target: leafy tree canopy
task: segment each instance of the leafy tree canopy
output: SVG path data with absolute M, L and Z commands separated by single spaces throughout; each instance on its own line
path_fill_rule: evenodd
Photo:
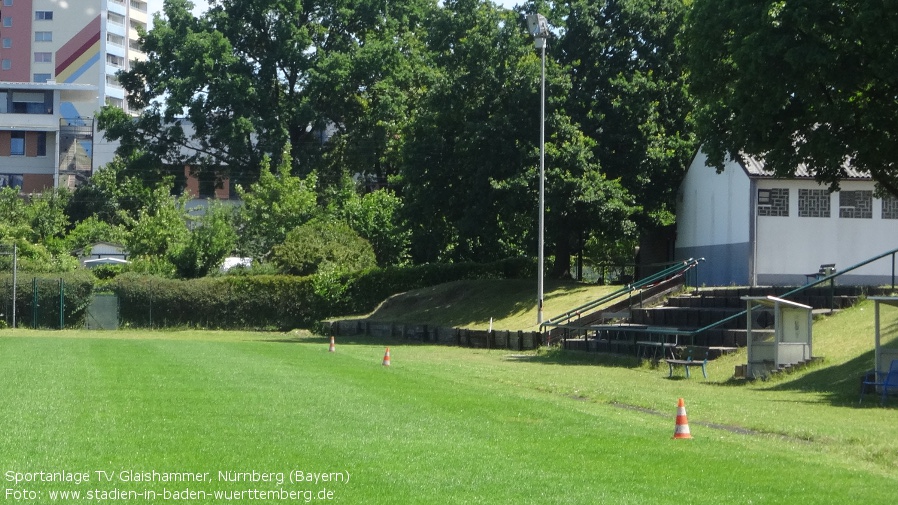
M 195 222 L 187 239 L 176 244 L 167 251 L 167 256 L 176 269 L 178 276 L 188 278 L 204 277 L 220 267 L 225 257 L 234 250 L 237 237 L 233 224 L 233 209 L 223 204 L 217 204 L 213 202 Z
M 564 103 L 573 120 L 581 126 L 583 133 L 594 141 L 592 150 L 606 178 L 619 181 L 629 193 L 637 196 L 641 209 L 637 217 L 644 228 L 672 223 L 676 192 L 688 163 L 696 149 L 692 111 L 692 101 L 686 86 L 685 54 L 677 39 L 682 34 L 689 2 L 682 0 L 580 0 L 557 4 L 553 13 L 563 31 L 557 42 L 551 40 L 549 48 L 566 67 L 572 86 Z
M 68 219 L 64 211 L 69 195 L 68 190 L 49 190 L 23 198 L 16 187 L 0 188 L 0 241 L 7 246 L 15 243 L 18 249 L 18 269 L 35 272 L 53 272 L 72 271 L 77 265 L 76 259 L 70 255 L 64 237 Z M 1 256 L 0 263 L 5 268 L 11 268 L 11 256 Z
M 373 248 L 379 266 L 399 265 L 407 261 L 409 253 L 411 234 L 401 216 L 402 200 L 391 190 L 379 190 L 362 195 L 353 194 L 346 198 L 337 214 L 361 237 L 369 242 Z
M 213 0 L 209 11 L 195 18 L 188 0 L 166 0 L 164 13 L 141 39 L 149 58 L 119 76 L 137 118 L 106 107 L 98 120 L 108 138 L 119 139 L 129 166 L 147 180 L 159 180 L 161 161 L 187 163 L 200 172 L 224 167 L 246 202 L 236 222 L 240 254 L 262 259 L 296 227 L 324 214 L 342 219 L 373 245 L 379 262 L 485 261 L 536 253 L 538 203 L 540 60 L 522 14 L 483 0 L 409 0 Z M 676 43 L 683 26 L 687 0 L 582 0 L 566 3 L 531 2 L 525 10 L 547 13 L 552 25 L 547 62 L 546 169 L 546 246 L 557 257 L 556 274 L 564 275 L 569 257 L 591 237 L 633 239 L 637 224 L 647 227 L 670 222 L 674 192 L 695 145 L 681 49 Z M 346 190 L 353 177 L 390 186 L 391 193 L 374 192 L 362 197 Z M 91 188 L 99 192 L 113 192 L 112 184 Z M 183 115 L 190 120 L 192 130 L 177 121 Z M 118 216 L 122 209 L 97 209 Z
M 778 176 L 791 176 L 800 164 L 805 164 L 818 180 L 837 190 L 846 163 L 871 174 L 882 189 L 898 196 L 898 111 L 898 53 L 892 49 L 898 28 L 898 9 L 890 2 L 839 0 L 813 1 L 805 0 L 791 1 L 695 0 L 686 31 L 691 72 L 691 89 L 699 104 L 697 115 L 699 134 L 711 164 L 722 170 L 725 161 L 745 155 L 759 156 Z
M 423 30 L 421 23 L 436 6 L 435 0 L 384 2 L 380 0 L 337 1 L 333 0 L 214 0 L 209 10 L 198 18 L 191 15 L 192 3 L 187 0 L 165 0 L 164 15 L 155 17 L 153 29 L 140 38 L 148 60 L 134 63 L 131 70 L 119 76 L 132 108 L 143 112 L 135 119 L 109 106 L 99 116 L 99 125 L 109 138 L 121 140 L 123 154 L 140 148 L 154 158 L 172 163 L 188 163 L 201 171 L 214 168 L 228 171 L 233 182 L 254 183 L 263 155 L 272 155 L 276 164 L 288 144 L 294 168 L 304 175 L 320 164 L 325 132 L 338 134 L 329 166 L 343 169 L 347 163 L 365 171 L 376 170 L 389 148 L 387 144 L 413 102 L 422 66 L 417 64 L 418 32 Z M 178 120 L 185 115 L 192 127 Z
M 374 250 L 368 242 L 362 238 L 345 222 L 334 220 L 314 219 L 289 232 L 284 242 L 274 247 L 272 258 L 274 263 L 285 273 L 296 275 L 310 275 L 320 271 L 335 271 L 346 273 L 357 271 L 376 266 Z
M 239 233 L 238 248 L 242 254 L 250 256 L 258 260 L 268 257 L 273 246 L 282 243 L 291 230 L 309 221 L 320 212 L 317 203 L 315 174 L 302 178 L 290 174 L 291 159 L 288 148 L 283 155 L 275 173 L 270 170 L 270 160 L 266 157 L 261 161 L 259 179 L 246 190 L 238 186 L 238 193 L 244 202 L 236 216 Z

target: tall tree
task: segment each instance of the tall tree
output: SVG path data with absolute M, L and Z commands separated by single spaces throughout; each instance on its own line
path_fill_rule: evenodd
M 898 99 L 898 53 L 892 49 L 898 28 L 898 10 L 892 2 L 843 0 L 789 1 L 695 0 L 686 34 L 691 72 L 691 90 L 700 104 L 697 116 L 701 140 L 710 162 L 721 170 L 727 158 L 736 159 L 743 155 L 759 156 L 780 176 L 792 176 L 799 165 L 804 163 L 819 181 L 837 190 L 846 163 L 871 174 L 883 190 L 898 196 Z
M 324 188 L 334 186 L 340 176 L 359 174 L 381 182 L 399 172 L 401 133 L 433 78 L 432 58 L 425 43 L 429 23 L 437 11 L 436 0 L 410 0 L 399 2 L 384 0 L 342 0 L 332 8 L 338 10 L 327 23 L 328 38 L 309 83 L 308 92 L 310 100 L 326 119 L 331 137 L 324 146 L 323 162 L 318 170 L 319 182 Z
M 458 260 L 486 260 L 526 253 L 527 236 L 533 238 L 535 199 L 527 205 L 521 196 L 534 187 L 521 177 L 521 172 L 534 161 L 532 150 L 538 129 L 537 117 L 527 112 L 536 111 L 533 75 L 540 75 L 529 42 L 525 40 L 519 15 L 479 0 L 448 0 L 433 21 L 426 40 L 438 74 L 422 99 L 403 136 L 403 165 L 401 185 L 407 219 L 412 231 L 412 257 L 415 262 Z
M 640 225 L 647 227 L 672 223 L 677 188 L 696 146 L 692 116 L 692 102 L 686 86 L 685 54 L 678 41 L 684 27 L 688 0 L 578 0 L 557 5 L 554 16 L 564 20 L 564 29 L 559 41 L 549 47 L 569 73 L 572 85 L 565 106 L 572 118 L 594 142 L 594 153 L 606 177 L 619 180 L 630 193 L 637 196 L 641 208 Z
M 525 28 L 522 15 L 479 0 L 446 1 L 427 38 L 440 74 L 425 96 L 404 137 L 405 156 L 402 182 L 408 220 L 412 225 L 412 254 L 415 261 L 456 260 L 488 260 L 515 255 L 535 254 L 538 222 L 540 59 Z M 547 63 L 546 248 L 555 255 L 554 275 L 567 273 L 570 255 L 581 238 L 599 230 L 620 230 L 633 211 L 629 198 L 617 182 L 607 179 L 593 157 L 592 142 L 568 116 L 565 104 L 571 86 L 564 69 L 549 58 Z
M 198 19 L 191 14 L 192 3 L 187 0 L 165 0 L 163 16 L 155 17 L 153 29 L 140 39 L 148 58 L 118 77 L 128 93 L 130 107 L 142 111 L 136 120 L 112 108 L 103 109 L 99 122 L 109 138 L 120 139 L 124 150 L 143 149 L 149 156 L 175 163 L 188 163 L 201 172 L 206 166 L 229 171 L 232 181 L 254 183 L 263 156 L 269 153 L 277 164 L 285 146 L 290 145 L 293 169 L 304 175 L 317 166 L 328 134 L 357 134 L 332 145 L 361 147 L 368 153 L 379 149 L 370 142 L 385 142 L 393 128 L 388 126 L 404 116 L 404 89 L 414 89 L 413 52 L 416 38 L 414 33 L 428 9 L 436 6 L 435 0 L 393 3 L 385 0 L 212 0 L 210 9 Z M 336 159 L 358 161 L 347 169 L 372 168 L 378 161 L 350 156 L 352 148 L 344 147 L 344 155 Z M 177 119 L 185 114 L 191 129 Z

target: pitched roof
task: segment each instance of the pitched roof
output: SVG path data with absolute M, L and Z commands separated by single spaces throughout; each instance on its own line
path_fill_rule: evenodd
M 743 155 L 742 160 L 740 164 L 749 176 L 755 178 L 775 178 L 773 170 L 767 168 L 763 159 Z M 847 161 L 842 167 L 844 174 L 844 179 L 853 180 L 870 180 L 871 176 L 868 172 L 864 172 L 854 169 Z M 813 174 L 809 170 L 808 166 L 802 163 L 795 169 L 794 178 L 813 178 Z

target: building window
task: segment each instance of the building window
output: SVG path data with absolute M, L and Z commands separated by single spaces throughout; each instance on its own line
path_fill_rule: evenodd
M 6 6 L 13 6 L 13 0 L 3 0 L 3 5 Z
M 21 189 L 23 181 L 23 174 L 0 174 L 0 188 L 13 187 Z
M 49 81 L 52 77 L 51 74 L 47 73 L 35 73 L 33 76 L 33 82 L 38 83 L 45 83 Z
M 20 114 L 48 114 L 52 104 L 52 101 L 46 92 L 12 92 L 12 112 Z
M 34 63 L 52 63 L 52 52 L 34 52 Z
M 3 26 L 6 27 L 12 27 L 12 18 L 7 16 L 3 18 Z
M 10 70 L 11 68 L 11 60 L 7 59 L 2 59 L 2 61 L 0 61 L 0 69 L 5 70 Z
M 119 56 L 111 54 L 107 54 L 106 58 L 107 64 L 119 68 L 123 68 L 125 63 L 125 59 Z
M 786 188 L 775 188 L 771 189 L 758 189 L 758 216 L 766 216 L 789 217 L 789 190 Z
M 125 17 L 117 13 L 109 12 L 107 16 L 107 21 L 109 23 L 121 26 L 125 26 Z
M 50 42 L 53 40 L 52 36 L 52 32 L 48 31 L 36 31 L 35 34 L 35 39 L 34 37 L 35 42 Z
M 35 11 L 35 20 L 52 20 L 53 18 L 53 11 Z
M 2 48 L 7 49 L 11 48 L 12 46 L 12 40 L 9 38 L 3 38 L 2 41 Z
M 123 36 L 111 33 L 107 33 L 107 42 L 111 45 L 119 46 L 124 48 L 126 39 Z
M 817 190 L 799 189 L 799 217 L 817 217 L 830 218 L 830 196 L 828 190 Z
M 11 132 L 10 151 L 10 156 L 25 156 L 25 132 L 17 132 L 13 131 L 15 132 Z
M 839 218 L 851 218 L 872 219 L 872 191 L 840 191 L 839 196 Z
M 106 105 L 113 106 L 122 109 L 124 109 L 124 101 L 121 99 L 116 98 L 112 97 L 107 97 L 106 100 Z
M 41 157 L 47 156 L 47 132 L 37 132 L 36 139 L 36 156 Z
M 898 219 L 898 198 L 893 195 L 887 195 L 882 198 L 882 219 Z

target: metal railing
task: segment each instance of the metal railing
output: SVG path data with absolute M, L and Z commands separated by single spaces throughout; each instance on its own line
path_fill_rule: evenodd
M 583 314 L 624 296 L 632 294 L 633 292 L 653 285 L 672 277 L 684 274 L 698 265 L 705 258 L 693 259 L 677 262 L 669 267 L 664 269 L 659 272 L 629 284 L 607 295 L 601 297 L 595 300 L 570 310 L 543 323 L 542 326 L 557 326 L 565 324 L 573 317 L 578 317 Z
M 571 327 L 568 323 L 571 318 L 598 307 L 602 304 L 630 293 L 635 290 L 655 283 L 668 277 L 687 272 L 697 266 L 704 258 L 696 260 L 692 259 L 673 266 L 645 279 L 627 286 L 597 300 L 571 310 L 560 316 L 554 318 L 543 324 L 543 326 L 564 327 Z M 813 287 L 829 282 L 830 286 L 830 298 L 831 310 L 834 296 L 834 279 L 874 262 L 890 256 L 892 260 L 891 286 L 895 289 L 896 269 L 896 255 L 898 255 L 898 248 L 896 248 L 851 266 L 845 269 L 820 278 L 780 295 L 780 298 L 786 299 Z M 695 335 L 723 326 L 729 322 L 746 316 L 748 308 L 737 313 L 697 329 L 643 327 L 645 328 L 627 328 L 630 332 L 650 334 L 674 334 L 694 340 Z
M 840 276 L 886 257 L 891 256 L 892 260 L 891 285 L 893 290 L 895 288 L 896 268 L 896 254 L 898 254 L 898 249 L 894 249 L 851 266 L 845 269 L 826 276 L 822 277 L 781 295 L 780 298 L 787 299 L 792 296 L 823 283 L 830 282 L 830 307 L 832 311 L 832 305 L 834 290 L 834 279 Z M 698 329 L 683 333 L 693 336 L 708 330 L 716 328 L 725 324 L 737 318 L 746 316 L 748 309 Z

